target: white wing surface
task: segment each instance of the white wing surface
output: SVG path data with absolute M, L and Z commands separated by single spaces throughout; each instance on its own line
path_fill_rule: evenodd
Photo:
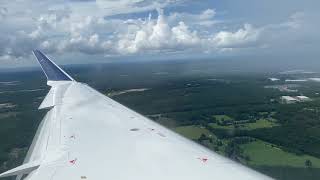
M 86 85 L 75 81 L 60 68 L 39 51 L 35 50 L 34 52 L 48 79 L 48 85 L 52 86 L 50 91 L 39 108 L 47 108 L 48 112 L 39 127 L 38 131 L 30 148 L 24 164 L 0 175 L 2 177 L 17 175 L 17 179 L 21 179 L 25 175 L 27 180 L 139 180 L 235 180 L 266 180 L 270 178 L 223 157 L 173 132 L 103 95 Z

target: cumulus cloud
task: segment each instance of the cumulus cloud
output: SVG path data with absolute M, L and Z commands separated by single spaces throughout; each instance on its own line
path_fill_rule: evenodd
M 183 21 L 191 25 L 198 25 L 203 26 L 210 27 L 220 22 L 219 20 L 214 19 L 216 15 L 216 11 L 213 9 L 206 9 L 199 14 L 181 13 L 179 13 L 175 12 L 170 14 L 168 18 L 168 21 L 172 23 L 177 22 Z
M 245 24 L 244 27 L 234 32 L 222 31 L 213 36 L 212 42 L 218 47 L 223 48 L 236 48 L 249 47 L 255 45 L 258 41 L 261 34 L 261 29 L 255 28 L 251 25 L 249 24 Z
M 135 53 L 144 50 L 153 50 L 162 51 L 183 49 L 189 47 L 196 45 L 200 42 L 200 38 L 198 36 L 196 31 L 191 31 L 187 25 L 183 22 L 181 22 L 176 26 L 170 27 L 164 15 L 162 10 L 159 10 L 159 14 L 158 18 L 156 22 L 154 22 L 149 19 L 149 21 L 139 26 L 139 29 L 132 33 L 120 35 L 120 39 L 118 43 L 119 52 L 124 53 Z
M 216 14 L 215 10 L 211 9 L 208 9 L 204 11 L 200 14 L 200 19 L 209 20 L 207 19 L 212 19 Z
M 38 48 L 50 53 L 63 53 L 98 54 L 112 56 L 124 55 L 147 54 L 184 53 L 218 53 L 228 50 L 243 50 L 247 48 L 257 48 L 270 46 L 281 38 L 290 39 L 286 36 L 300 37 L 296 34 L 306 27 L 306 14 L 301 12 L 294 13 L 284 21 L 279 23 L 256 26 L 248 23 L 243 25 L 242 23 L 233 24 L 219 19 L 220 12 L 212 8 L 207 8 L 193 12 L 183 11 L 171 11 L 164 13 L 161 7 L 165 7 L 184 0 L 137 0 L 133 1 L 125 0 L 116 1 L 112 0 L 84 1 L 76 0 L 62 6 L 56 4 L 43 7 L 53 2 L 46 0 L 38 5 L 34 0 L 23 1 L 20 8 L 6 0 L 7 8 L 0 8 L 0 18 L 2 25 L 0 32 L 0 60 L 5 61 L 11 58 L 19 60 L 30 57 L 32 49 Z M 130 19 L 112 15 L 144 11 L 143 15 Z M 144 17 L 146 13 L 158 8 L 158 17 L 149 16 Z M 313 34 L 307 31 L 303 34 Z
M 116 14 L 129 13 L 142 12 L 152 10 L 159 8 L 163 8 L 169 5 L 170 4 L 176 3 L 182 1 L 180 0 L 133 0 L 135 1 L 129 0 L 96 0 L 97 6 L 100 8 L 104 9 L 107 13 L 107 15 L 112 15 Z
M 202 23 L 214 20 L 216 12 L 211 9 L 205 10 L 198 14 L 176 13 L 165 16 L 162 9 L 158 9 L 158 17 L 153 20 L 151 16 L 144 20 L 140 18 L 123 21 L 115 18 L 106 20 L 103 16 L 82 16 L 74 13 L 68 8 L 49 10 L 48 13 L 39 15 L 34 24 L 34 28 L 29 31 L 19 31 L 10 38 L 4 39 L 8 42 L 2 46 L 7 46 L 6 50 L 2 50 L 1 55 L 6 55 L 17 58 L 23 57 L 28 55 L 32 49 L 39 48 L 52 53 L 77 52 L 89 54 L 121 55 L 143 53 L 174 52 L 181 52 L 190 50 L 199 52 L 219 50 L 221 48 L 233 47 L 231 48 L 243 47 L 257 40 L 259 35 L 259 31 L 248 24 L 234 33 L 232 32 L 223 31 L 216 34 L 206 35 L 202 33 L 198 33 L 199 27 L 193 23 Z

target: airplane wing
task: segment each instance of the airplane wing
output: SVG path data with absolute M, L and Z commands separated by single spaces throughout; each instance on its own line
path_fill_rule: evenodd
M 19 179 L 23 177 L 27 180 L 126 180 L 132 179 L 137 180 L 257 180 L 269 180 L 270 178 L 213 152 L 202 146 L 175 133 L 103 95 L 85 84 L 77 82 L 39 51 L 35 50 L 34 52 L 46 76 L 51 89 L 39 108 L 48 110 L 38 129 L 23 165 L 3 173 L 0 177 L 15 176 Z

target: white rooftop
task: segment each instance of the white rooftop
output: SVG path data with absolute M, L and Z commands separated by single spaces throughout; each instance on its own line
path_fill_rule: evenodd
M 288 101 L 296 101 L 298 100 L 290 96 L 282 96 L 281 98 Z
M 279 81 L 281 79 L 275 78 L 267 78 L 271 81 Z
M 311 99 L 309 97 L 305 96 L 297 96 L 298 99 Z

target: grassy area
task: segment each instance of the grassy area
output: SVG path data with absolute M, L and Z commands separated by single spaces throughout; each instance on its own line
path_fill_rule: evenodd
M 201 127 L 195 126 L 180 126 L 182 127 L 178 127 L 174 130 L 178 133 L 190 139 L 196 140 L 203 134 L 205 134 L 207 136 L 214 136 L 214 135 L 210 133 L 207 129 Z
M 247 123 L 242 126 L 242 124 L 240 127 L 241 129 L 248 130 L 263 128 L 270 128 L 275 126 L 279 126 L 278 125 L 275 121 L 271 121 L 266 119 L 261 119 L 259 120 L 254 123 Z
M 230 130 L 234 130 L 236 127 L 241 130 L 251 130 L 263 128 L 270 128 L 278 125 L 275 120 L 260 119 L 253 123 L 249 123 L 234 125 L 229 125 L 225 126 L 219 125 L 216 123 L 211 123 L 210 126 L 214 128 L 221 129 Z
M 226 115 L 214 115 L 213 117 L 218 121 L 230 120 L 234 120 L 232 118 Z
M 210 123 L 209 125 L 214 128 L 219 129 L 230 130 L 234 130 L 235 126 L 234 128 L 234 125 L 229 125 L 225 126 L 219 125 L 216 123 Z
M 255 169 L 276 179 L 283 180 L 312 180 L 319 179 L 320 175 L 320 169 L 318 168 L 303 168 L 289 167 L 265 166 L 260 166 L 258 167 L 252 167 Z
M 249 159 L 248 164 L 251 166 L 279 166 L 288 167 L 286 166 L 295 167 L 306 167 L 305 164 L 306 160 L 310 160 L 312 163 L 312 167 L 316 168 L 320 168 L 320 159 L 312 156 L 306 155 L 298 155 L 291 153 L 286 152 L 279 148 L 274 146 L 271 144 L 258 140 L 253 142 L 246 144 L 240 146 L 243 151 L 243 155 L 245 156 L 249 156 Z

